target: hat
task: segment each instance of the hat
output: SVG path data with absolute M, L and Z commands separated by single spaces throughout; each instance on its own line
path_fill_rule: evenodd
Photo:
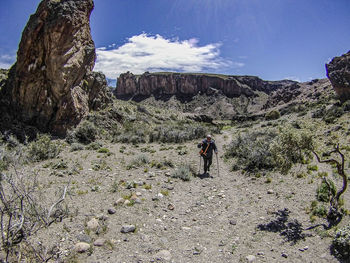
M 208 133 L 207 138 L 212 138 L 210 134 L 209 135 Z

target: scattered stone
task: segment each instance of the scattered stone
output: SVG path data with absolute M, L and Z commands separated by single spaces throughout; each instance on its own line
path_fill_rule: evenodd
M 135 202 L 134 200 L 135 204 L 141 204 L 141 199 L 137 198 L 136 200 L 135 198 Z
M 235 220 L 229 220 L 229 223 L 232 225 L 237 225 L 237 221 Z
M 93 244 L 94 246 L 101 247 L 105 244 L 106 240 L 102 238 L 100 238 L 96 240 Z
M 113 208 L 109 208 L 108 210 L 108 214 L 112 214 L 111 215 L 116 213 L 116 210 Z
M 137 228 L 133 225 L 124 225 L 123 227 L 122 225 L 121 232 L 122 233 L 127 233 L 134 232 L 136 229 Z
M 258 252 L 257 255 L 260 256 L 264 256 L 266 254 L 263 252 Z
M 130 200 L 125 200 L 124 202 L 124 206 L 125 205 L 127 206 L 131 204 Z
M 77 238 L 78 241 L 86 243 L 91 243 L 92 241 L 91 237 L 85 234 L 78 234 L 76 238 Z
M 266 192 L 269 194 L 274 194 L 274 191 L 271 189 L 270 189 Z
M 170 177 L 171 176 L 170 172 L 166 172 L 165 175 L 165 176 Z
M 281 256 L 285 258 L 288 258 L 288 254 L 284 253 L 282 253 Z
M 168 209 L 170 210 L 174 210 L 174 208 L 175 208 L 173 204 L 169 203 L 171 204 L 168 204 Z
M 249 255 L 246 257 L 248 263 L 249 262 L 254 262 L 256 259 L 257 258 L 253 255 Z
M 171 253 L 169 252 L 171 251 L 166 250 L 162 250 L 158 252 L 155 256 L 155 257 L 157 260 L 161 260 L 170 261 L 172 257 Z
M 172 190 L 174 190 L 174 186 L 167 186 L 166 188 L 171 191 Z
M 142 193 L 140 192 L 136 192 L 136 196 L 140 197 L 141 195 L 142 197 Z
M 248 262 L 254 262 L 256 258 L 256 257 L 252 255 L 248 255 L 246 258 Z
M 159 198 L 163 198 L 165 196 L 161 193 L 158 193 L 157 197 Z
M 116 206 L 124 204 L 125 200 L 123 198 L 119 198 L 115 203 Z
M 91 230 L 95 230 L 99 227 L 99 223 L 97 219 L 95 218 L 91 219 L 88 223 L 87 221 L 87 228 Z
M 83 253 L 89 250 L 90 248 L 90 244 L 84 242 L 80 242 L 76 244 L 74 250 L 79 253 Z

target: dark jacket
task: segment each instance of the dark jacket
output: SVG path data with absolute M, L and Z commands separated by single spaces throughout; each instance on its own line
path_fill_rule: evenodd
M 211 158 L 213 154 L 213 151 L 217 152 L 217 148 L 214 140 L 212 140 L 209 142 L 208 143 L 207 139 L 204 139 L 200 145 L 201 151 L 200 150 L 200 155 L 206 158 Z

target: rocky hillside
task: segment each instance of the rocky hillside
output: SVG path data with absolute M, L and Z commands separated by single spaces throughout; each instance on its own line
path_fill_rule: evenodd
M 1 91 L 1 102 L 3 113 L 7 110 L 7 114 L 2 116 L 4 124 L 15 116 L 19 121 L 36 127 L 40 130 L 58 135 L 65 135 L 67 129 L 79 123 L 82 118 L 86 116 L 89 111 L 98 109 L 110 102 L 105 76 L 98 73 L 92 72 L 96 56 L 94 43 L 91 37 L 89 18 L 94 6 L 92 0 L 59 1 L 43 0 L 40 4 L 35 14 L 31 16 L 23 32 L 17 55 L 17 63 L 10 69 L 9 77 Z

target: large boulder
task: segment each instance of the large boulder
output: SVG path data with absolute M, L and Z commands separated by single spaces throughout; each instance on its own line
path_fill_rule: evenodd
M 16 115 L 19 120 L 36 127 L 40 130 L 58 135 L 65 135 L 67 129 L 79 123 L 82 118 L 86 116 L 89 110 L 102 108 L 111 100 L 104 75 L 92 72 L 95 62 L 96 56 L 94 43 L 91 37 L 89 19 L 94 6 L 93 0 L 42 0 L 35 14 L 31 16 L 23 32 L 17 55 L 17 63 L 11 68 L 7 83 L 2 91 L 2 99 L 7 101 L 9 107 Z
M 350 99 L 350 51 L 345 54 L 339 57 L 336 57 L 331 60 L 332 61 L 327 64 L 326 65 L 327 75 L 332 84 L 333 87 L 335 91 L 338 95 L 341 101 L 343 102 Z

